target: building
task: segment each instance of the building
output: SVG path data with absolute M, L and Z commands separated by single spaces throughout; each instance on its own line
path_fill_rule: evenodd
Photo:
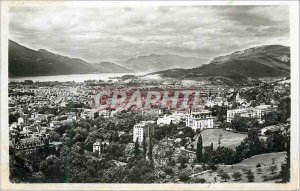
M 148 139 L 145 141 L 148 141 L 151 135 L 152 136 L 154 132 L 154 127 L 151 125 L 149 124 L 153 124 L 156 122 L 154 121 L 141 121 L 141 122 L 135 125 L 134 124 L 133 131 L 133 142 L 136 142 L 137 139 L 139 143 L 143 142 L 144 137 L 145 138 Z
M 164 117 L 161 117 L 157 119 L 157 124 L 160 125 L 168 125 L 172 122 L 173 123 L 178 123 L 178 122 L 174 116 L 170 115 L 164 115 Z
M 95 113 L 95 111 L 91 109 L 84 109 L 84 111 L 82 112 L 80 117 L 83 119 L 88 119 L 86 118 L 93 119 L 94 119 Z
M 11 145 L 18 151 L 24 151 L 26 153 L 30 153 L 36 149 L 40 147 L 43 147 L 46 141 L 47 141 L 44 137 L 38 136 L 30 136 L 32 137 L 28 137 L 18 140 L 20 141 L 14 141 L 15 143 L 15 145 Z
M 210 96 L 208 99 L 208 100 L 205 101 L 205 106 L 210 107 L 212 107 L 216 105 L 219 106 L 224 106 L 222 105 L 227 106 L 229 105 L 229 103 L 226 98 L 221 97 L 217 97 L 213 99 L 212 100 Z
M 255 107 L 243 108 L 239 109 L 227 110 L 227 122 L 231 123 L 235 116 L 237 116 L 249 118 L 256 118 L 260 124 L 264 122 L 263 117 L 264 116 L 269 113 L 278 111 L 277 110 L 277 106 L 269 105 L 262 105 Z
M 105 118 L 109 118 L 114 116 L 117 112 L 116 110 L 111 111 L 107 110 L 100 110 L 99 112 L 99 116 L 103 116 Z
M 227 122 L 231 123 L 235 117 L 236 116 L 244 117 L 249 118 L 253 117 L 252 118 L 256 117 L 256 111 L 252 108 L 238 108 L 240 109 L 227 110 Z
M 99 153 L 99 157 L 102 153 L 103 155 L 104 150 L 109 144 L 109 142 L 107 141 L 96 141 L 93 145 L 93 152 L 95 152 Z
M 259 123 L 264 123 L 264 119 L 263 118 L 266 114 L 271 113 L 273 113 L 277 111 L 278 107 L 279 106 L 267 105 L 262 105 L 255 107 L 256 114 L 256 118 L 257 118 Z
M 207 110 L 202 110 L 204 111 L 196 112 L 191 112 L 187 117 L 186 122 L 186 126 L 190 127 L 194 130 L 196 131 L 197 129 L 204 130 L 202 129 L 214 128 L 214 117 L 211 116 L 211 112 Z

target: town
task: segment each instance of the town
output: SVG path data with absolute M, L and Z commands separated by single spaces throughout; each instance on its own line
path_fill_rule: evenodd
M 10 176 L 11 182 L 70 182 L 79 183 L 83 182 L 98 183 L 209 183 L 232 182 L 289 182 L 290 102 L 290 79 L 280 78 L 256 81 L 243 84 L 217 84 L 209 82 L 192 83 L 184 81 L 167 80 L 162 83 L 154 80 L 142 80 L 130 75 L 105 81 L 90 80 L 82 82 L 59 82 L 10 81 L 9 86 L 9 104 Z M 142 92 L 176 90 L 184 89 L 201 90 L 201 101 L 197 110 L 191 107 L 184 109 L 166 107 L 162 108 L 154 105 L 148 108 L 138 108 L 132 107 L 121 110 L 111 109 L 97 109 L 95 102 L 95 97 L 99 91 L 116 90 L 128 93 L 138 90 Z M 182 97 L 177 102 L 187 99 Z

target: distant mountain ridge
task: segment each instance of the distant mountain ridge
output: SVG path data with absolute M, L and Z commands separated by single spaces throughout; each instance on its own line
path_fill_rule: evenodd
M 166 71 L 156 72 L 156 73 L 166 77 L 177 77 L 186 78 L 205 77 L 218 76 L 232 78 L 240 78 L 251 77 L 255 78 L 264 77 L 285 77 L 290 76 L 290 48 L 285 46 L 277 45 L 265 45 L 251 48 L 240 51 L 235 52 L 231 54 L 224 56 L 220 56 L 215 58 L 208 64 L 198 67 L 190 69 L 164 70 Z
M 127 60 L 124 64 L 125 67 L 132 70 L 136 72 L 154 72 L 158 71 L 171 69 L 176 68 L 191 68 L 193 67 L 202 65 L 205 61 L 202 59 L 194 57 L 186 57 L 177 55 L 167 54 L 150 54 L 152 55 L 144 56 L 140 56 L 136 58 L 132 58 Z
M 250 48 L 241 51 L 237 51 L 231 54 L 216 57 L 208 64 L 204 65 L 205 61 L 199 58 L 182 56 L 167 54 L 163 55 L 155 54 L 128 59 L 122 66 L 109 62 L 103 62 L 91 64 L 81 59 L 68 57 L 53 53 L 43 49 L 36 51 L 21 45 L 13 41 L 9 40 L 9 77 L 39 76 L 48 75 L 82 74 L 101 73 L 114 73 L 141 72 L 148 72 L 154 74 L 159 74 L 164 77 L 168 77 L 184 79 L 207 77 L 213 77 L 218 76 L 228 78 L 240 78 L 251 77 L 255 78 L 266 77 L 286 77 L 290 76 L 290 48 L 285 46 L 277 45 L 267 45 Z
M 289 69 L 290 61 L 290 49 L 291 48 L 280 45 L 267 45 L 263 46 L 260 46 L 247 49 L 241 51 L 237 51 L 229 55 L 217 57 L 213 59 L 210 63 L 218 64 L 222 64 L 229 61 L 236 60 L 251 60 L 272 67 L 277 67 L 285 69 Z
M 76 58 L 72 58 L 53 53 L 43 49 L 37 51 L 30 49 L 15 42 L 9 39 L 9 77 L 39 76 L 48 75 L 55 75 L 78 74 L 105 73 L 122 73 L 131 71 L 125 68 L 113 63 L 108 63 L 91 64 L 81 59 Z
M 126 68 L 111 62 L 100 62 L 102 63 L 98 63 L 92 64 L 100 70 L 107 73 L 113 72 L 120 73 L 127 73 L 132 72 L 132 71 Z

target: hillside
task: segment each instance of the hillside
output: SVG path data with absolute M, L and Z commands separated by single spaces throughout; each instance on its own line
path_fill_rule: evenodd
M 72 58 L 52 53 L 46 50 L 42 49 L 36 51 L 28 48 L 17 43 L 13 41 L 9 40 L 9 77 L 39 76 L 52 75 L 78 74 L 100 73 L 119 72 L 129 72 L 126 69 L 117 65 L 112 63 L 96 64 L 92 64 L 88 63 L 83 60 L 76 58 Z
M 107 73 L 115 72 L 116 73 L 125 73 L 132 72 L 132 71 L 126 68 L 111 62 L 100 62 L 102 63 L 98 63 L 92 64 L 96 67 L 101 71 Z
M 269 153 L 257 155 L 251 157 L 246 159 L 239 163 L 237 164 L 240 165 L 252 165 L 254 166 L 258 164 L 259 163 L 263 163 L 265 165 L 272 165 L 273 159 L 274 157 L 274 163 L 283 163 L 285 160 L 287 155 L 286 152 L 276 152 L 272 153 Z
M 184 78 L 207 77 L 218 76 L 230 78 L 243 78 L 250 77 L 254 78 L 265 77 L 286 77 L 290 75 L 290 48 L 288 47 L 277 45 L 271 45 L 267 46 L 261 46 L 248 49 L 242 51 L 238 51 L 232 54 L 224 56 L 217 57 L 213 59 L 210 63 L 202 66 L 190 69 L 184 69 L 168 70 L 155 73 L 160 74 L 165 77 L 179 77 Z
M 236 133 L 228 131 L 221 129 L 206 129 L 201 132 L 201 133 L 203 141 L 203 146 L 210 146 L 211 143 L 213 143 L 213 145 L 218 146 L 219 135 L 221 134 L 222 136 L 222 146 L 227 147 L 233 149 L 241 143 L 247 136 L 247 134 Z M 199 134 L 195 137 L 195 141 L 194 141 L 188 145 L 189 148 L 192 143 L 194 146 L 194 148 L 197 148 L 197 143 L 199 135 Z
M 175 55 L 167 54 L 163 55 L 155 54 L 150 54 L 152 55 L 144 56 L 140 56 L 136 58 L 132 58 L 126 61 L 127 62 L 123 65 L 127 68 L 132 70 L 136 72 L 152 72 L 171 69 L 176 68 L 191 68 L 193 67 L 202 65 L 204 62 L 202 59 L 193 57 L 187 57 Z

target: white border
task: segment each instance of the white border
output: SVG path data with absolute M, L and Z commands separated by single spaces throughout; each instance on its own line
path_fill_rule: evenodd
M 299 179 L 299 2 L 297 1 L 122 1 L 82 2 L 77 1 L 72 2 L 42 1 L 2 1 L 1 4 L 1 119 L 1 165 L 0 188 L 4 190 L 66 190 L 199 190 L 203 189 L 216 190 L 293 190 L 298 189 Z M 292 167 L 291 176 L 292 181 L 287 184 L 261 183 L 233 183 L 211 184 L 91 184 L 87 183 L 81 184 L 69 184 L 65 183 L 55 184 L 13 184 L 8 181 L 8 166 L 9 162 L 8 147 L 8 108 L 8 34 L 8 12 L 9 6 L 92 6 L 95 4 L 100 4 L 104 6 L 171 6 L 194 5 L 290 5 L 290 36 L 291 58 L 291 104 L 292 108 L 291 119 L 291 165 Z

